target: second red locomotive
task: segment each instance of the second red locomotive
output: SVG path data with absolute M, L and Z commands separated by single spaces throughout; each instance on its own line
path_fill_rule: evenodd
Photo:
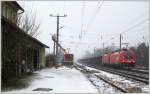
M 74 58 L 73 54 L 65 53 L 64 56 L 64 62 L 63 60 L 64 65 L 73 65 L 73 56 Z

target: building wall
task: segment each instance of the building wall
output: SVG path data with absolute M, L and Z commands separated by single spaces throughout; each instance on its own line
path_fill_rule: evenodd
M 2 13 L 1 11 L 2 15 L 3 16 L 15 23 L 17 23 L 17 10 L 13 7 L 12 6 L 10 3 L 6 2 L 3 1 L 2 4 Z
M 24 75 L 30 72 L 32 72 L 36 70 L 40 69 L 40 66 L 44 67 L 45 65 L 45 48 L 43 47 L 35 41 L 33 40 L 23 33 L 22 32 L 24 31 L 18 31 L 6 23 L 2 22 L 2 80 L 7 81 L 14 79 L 15 79 Z
M 40 68 L 44 68 L 46 65 L 46 61 L 45 52 L 45 48 L 41 48 L 40 51 L 40 59 L 39 57 L 40 61 Z
M 13 7 L 13 3 L 9 2 L 4 2 L 3 0 L 2 5 L 2 16 L 5 16 L 1 18 L 2 20 L 1 26 L 2 28 L 1 34 L 2 38 L 2 81 L 7 82 L 7 81 L 15 79 L 24 75 L 29 72 L 40 69 L 40 66 L 44 67 L 45 65 L 45 48 L 38 42 L 33 38 L 26 34 L 20 28 L 19 30 L 16 24 L 17 14 L 17 8 L 16 10 L 14 5 Z M 8 19 L 5 19 L 6 18 Z

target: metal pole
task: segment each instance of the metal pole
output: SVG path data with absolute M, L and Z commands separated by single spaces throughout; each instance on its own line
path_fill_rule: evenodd
M 59 37 L 59 29 L 64 28 L 62 27 L 59 28 L 59 17 L 66 17 L 67 15 L 60 16 L 59 14 L 56 16 L 52 16 L 54 15 L 50 14 L 51 17 L 57 17 L 57 34 L 56 38 L 57 36 L 56 45 L 56 57 L 58 54 L 58 49 Z
M 59 15 L 57 15 L 57 38 L 56 51 L 56 57 L 58 54 L 58 49 L 59 37 Z
M 59 29 L 63 28 L 63 27 L 59 28 L 59 17 L 66 17 L 67 15 L 61 16 L 59 14 L 57 16 L 54 16 L 52 14 L 50 14 L 51 17 L 57 17 L 57 36 L 56 36 L 56 40 L 55 40 L 55 38 L 54 38 L 54 42 L 56 43 L 54 45 L 56 45 L 56 55 L 55 55 L 55 62 L 57 62 L 57 56 L 58 56 L 58 47 L 59 45 L 58 44 L 59 44 Z M 55 41 L 56 41 L 56 42 Z M 55 48 L 55 47 L 54 47 Z M 57 67 L 57 66 L 56 66 Z
M 104 54 L 104 41 L 103 43 L 103 56 Z
M 54 47 L 53 53 L 55 57 L 55 45 L 56 47 L 55 42 L 54 40 L 54 46 L 53 49 Z
M 103 56 L 104 54 L 104 41 L 103 43 Z M 103 59 L 102 62 L 103 64 Z
M 120 52 L 121 50 L 121 37 L 122 37 L 120 33 Z

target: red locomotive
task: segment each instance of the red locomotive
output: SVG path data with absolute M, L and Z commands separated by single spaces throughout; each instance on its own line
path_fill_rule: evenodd
M 72 65 L 73 63 L 73 54 L 65 53 L 64 56 L 64 62 L 62 62 L 66 65 Z
M 124 49 L 120 51 L 107 54 L 104 54 L 102 57 L 102 64 L 108 65 L 112 65 L 127 66 L 134 66 L 135 65 L 135 61 L 136 57 L 134 52 L 131 50 Z

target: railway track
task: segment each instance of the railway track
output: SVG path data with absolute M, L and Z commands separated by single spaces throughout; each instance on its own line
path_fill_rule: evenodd
M 135 71 L 131 70 L 126 70 L 116 69 L 104 67 L 101 67 L 97 65 L 87 64 L 83 64 L 85 65 L 89 67 L 90 67 L 100 70 L 115 74 L 129 78 L 134 80 L 142 82 L 148 84 L 149 82 L 149 77 L 148 72 L 143 72 L 145 73 L 141 72 L 134 70 Z
M 129 67 L 125 68 L 124 69 L 132 71 L 138 72 L 146 74 L 149 74 L 149 70 L 145 69 L 137 68 L 127 68 Z
M 149 68 L 147 67 L 135 67 L 135 69 L 147 70 L 149 70 Z
M 140 88 L 136 87 L 132 88 L 132 91 L 130 88 L 133 86 L 126 86 L 124 82 L 124 86 L 122 82 L 120 85 L 116 83 L 119 83 L 117 81 L 115 82 L 111 80 L 112 79 L 105 77 L 107 76 L 103 76 L 99 74 L 96 73 L 100 73 L 100 72 L 87 69 L 85 66 L 76 64 L 76 68 L 85 74 L 85 72 L 86 74 L 87 72 L 86 77 L 88 73 L 88 76 L 90 75 L 92 74 L 93 75 L 99 79 L 102 80 L 107 83 L 113 87 L 114 87 L 118 90 L 124 93 L 141 93 L 142 92 Z M 89 78 L 89 77 L 88 78 L 91 83 L 96 86 L 92 80 L 90 79 Z M 127 87 L 124 87 L 125 86 Z
M 100 79 L 114 87 L 121 91 L 125 93 L 131 93 L 129 92 L 123 88 L 120 87 L 112 83 L 108 80 L 101 76 L 94 74 L 96 77 Z M 90 73 L 92 71 L 87 70 L 84 66 L 79 66 L 81 65 L 76 64 L 76 68 L 81 71 L 85 73 L 86 71 L 86 73 Z M 90 80 L 90 82 L 94 85 L 96 84 L 92 83 L 94 82 Z

